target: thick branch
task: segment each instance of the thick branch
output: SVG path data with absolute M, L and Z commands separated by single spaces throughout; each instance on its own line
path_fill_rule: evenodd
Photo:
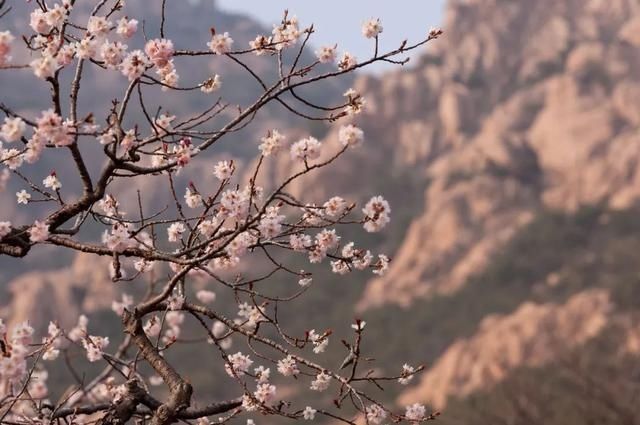
M 191 385 L 183 379 L 171 365 L 160 355 L 158 351 L 147 337 L 143 330 L 140 320 L 136 318 L 134 314 L 126 310 L 123 316 L 123 323 L 125 327 L 125 332 L 131 335 L 133 341 L 138 347 L 142 356 L 154 369 L 162 378 L 169 388 L 170 392 L 169 396 L 166 402 L 158 406 L 151 421 L 151 425 L 163 425 L 175 422 L 179 413 L 189 407 L 193 390 Z

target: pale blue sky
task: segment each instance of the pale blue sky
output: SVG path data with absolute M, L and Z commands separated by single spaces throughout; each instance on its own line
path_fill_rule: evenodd
M 334 45 L 337 41 L 340 50 L 349 50 L 359 58 L 372 56 L 373 42 L 364 38 L 361 34 L 361 25 L 367 19 L 373 17 L 382 19 L 384 31 L 381 37 L 381 48 L 388 49 L 397 47 L 403 39 L 417 40 L 425 36 L 429 28 L 441 24 L 445 0 L 240 0 L 217 0 L 219 6 L 224 9 L 248 14 L 269 26 L 279 21 L 285 9 L 298 16 L 302 25 L 315 24 L 316 32 L 314 45 Z M 380 71 L 386 67 L 380 64 L 374 71 Z

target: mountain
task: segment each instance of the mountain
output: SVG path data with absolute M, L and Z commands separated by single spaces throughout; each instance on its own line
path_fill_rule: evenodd
M 429 47 L 420 59 L 407 68 L 380 76 L 361 76 L 353 85 L 366 96 L 368 109 L 356 119 L 367 136 L 367 145 L 338 169 L 322 173 L 297 189 L 323 200 L 340 191 L 359 201 L 378 190 L 392 201 L 394 217 L 401 224 L 377 245 L 395 252 L 389 273 L 368 283 L 355 309 L 372 324 L 375 339 L 386 342 L 372 351 L 388 365 L 404 361 L 427 362 L 429 367 L 423 379 L 398 399 L 399 404 L 419 401 L 442 407 L 457 399 L 454 409 L 467 409 L 472 400 L 498 399 L 512 383 L 511 378 L 532 369 L 545 378 L 558 371 L 558 361 L 569 354 L 588 359 L 596 368 L 617 360 L 622 354 L 610 347 L 633 345 L 639 311 L 630 300 L 637 299 L 640 272 L 636 265 L 640 234 L 637 222 L 640 192 L 640 67 L 639 54 L 640 4 L 632 0 L 595 1 L 453 0 L 448 3 L 444 37 Z M 479 416 L 478 423 L 497 417 L 509 417 L 503 405 Z M 610 333 L 609 349 L 597 356 L 592 344 Z M 619 368 L 610 372 L 626 387 L 634 381 Z M 557 391 L 553 395 L 568 402 L 575 395 Z M 359 290 L 342 287 L 347 299 Z M 544 399 L 533 395 L 528 391 L 534 405 Z M 574 423 L 583 423 L 585 416 L 575 415 Z M 333 144 L 336 135 L 330 133 L 326 141 Z M 637 351 L 622 352 L 637 359 Z M 618 389 L 614 396 L 621 398 L 624 392 Z
M 112 300 L 116 298 L 118 292 L 112 283 L 108 273 L 109 260 L 101 259 L 96 260 L 89 254 L 80 254 L 74 260 L 70 266 L 63 269 L 45 271 L 39 270 L 24 273 L 10 282 L 7 287 L 11 303 L 0 310 L 0 317 L 10 317 L 14 323 L 19 323 L 27 320 L 41 327 L 49 321 L 55 318 L 62 326 L 73 327 L 81 313 L 89 314 L 110 308 Z
M 637 219 L 640 188 L 640 105 L 637 95 L 640 85 L 639 39 L 640 5 L 635 1 L 502 1 L 471 0 L 449 2 L 444 37 L 408 73 L 360 80 L 373 96 L 374 109 L 360 119 L 365 132 L 387 149 L 381 162 L 373 155 L 368 170 L 391 169 L 390 174 L 406 168 L 422 178 L 422 208 L 415 211 L 388 274 L 369 283 L 357 306 L 361 314 L 377 317 L 374 326 L 392 321 L 379 335 L 393 335 L 394 324 L 405 331 L 386 342 L 399 347 L 389 350 L 388 358 L 396 358 L 410 350 L 421 350 L 430 367 L 418 385 L 397 399 L 402 404 L 419 401 L 438 407 L 448 406 L 448 400 L 459 399 L 450 413 L 476 402 L 501 399 L 510 387 L 497 385 L 504 380 L 517 389 L 511 379 L 526 369 L 534 369 L 545 378 L 558 371 L 557 362 L 569 353 L 591 358 L 596 367 L 615 361 L 621 354 L 610 349 L 598 357 L 588 341 L 611 332 L 610 346 L 628 346 L 638 322 L 638 310 L 618 295 L 614 303 L 588 304 L 589 296 L 607 297 L 591 288 L 612 288 L 615 293 L 637 293 L 638 273 L 633 260 L 615 245 L 638 246 L 638 229 L 629 222 Z M 477 423 L 509 416 L 504 405 L 497 404 L 480 414 Z M 640 394 L 639 386 L 619 368 L 611 372 L 622 387 L 633 386 L 632 394 Z M 416 184 L 410 180 L 391 181 L 386 191 L 394 194 Z M 531 410 L 543 408 L 540 392 L 527 387 Z M 410 345 L 399 343 L 402 335 L 422 335 Z M 557 391 L 555 396 L 566 401 L 575 395 Z M 622 399 L 625 392 L 618 387 L 615 397 Z M 575 424 L 586 418 L 576 415 Z
M 573 212 L 583 204 L 604 203 L 616 209 L 636 205 L 640 189 L 638 127 L 640 123 L 640 104 L 634 94 L 640 90 L 637 29 L 640 7 L 636 1 L 484 1 L 450 1 L 446 21 L 446 37 L 436 44 L 416 68 L 396 78 L 389 76 L 367 82 L 367 88 L 379 87 L 374 103 L 385 107 L 371 112 L 368 130 L 395 151 L 396 168 L 408 167 L 424 176 L 423 211 L 413 220 L 389 274 L 371 283 L 359 306 L 364 308 L 390 303 L 406 305 L 435 293 L 457 292 L 467 279 L 490 263 L 493 255 L 543 207 Z M 372 170 L 385 164 L 372 164 Z

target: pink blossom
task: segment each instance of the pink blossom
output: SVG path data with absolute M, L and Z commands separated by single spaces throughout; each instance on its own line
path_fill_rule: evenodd
M 206 44 L 212 52 L 218 55 L 222 55 L 230 52 L 233 44 L 233 39 L 230 37 L 228 32 L 221 34 L 217 34 L 213 35 L 211 41 Z
M 339 131 L 339 139 L 340 143 L 344 146 L 356 146 L 361 144 L 364 139 L 364 132 L 359 128 L 351 124 L 341 127 Z
M 295 359 L 289 354 L 287 357 L 278 361 L 277 368 L 278 372 L 284 376 L 297 376 L 300 372 L 296 363 Z
M 406 407 L 406 411 L 405 416 L 407 420 L 411 421 L 418 422 L 424 419 L 426 414 L 426 410 L 424 406 L 418 403 L 416 403 Z
M 229 376 L 241 376 L 245 374 L 249 369 L 253 362 L 248 356 L 241 353 L 242 352 L 238 352 L 228 357 L 228 362 L 225 366 L 226 371 Z
M 33 243 L 37 243 L 46 241 L 49 237 L 49 225 L 43 222 L 36 220 L 33 225 L 29 230 L 30 240 Z
M 129 81 L 133 81 L 140 78 L 150 64 L 149 60 L 144 53 L 140 50 L 134 50 L 127 54 L 122 62 L 121 67 L 121 71 L 123 75 L 127 77 Z
M 145 46 L 145 52 L 150 59 L 156 66 L 161 67 L 166 66 L 171 59 L 173 55 L 174 51 L 173 42 L 167 39 L 154 39 L 148 41 Z
M 12 50 L 11 43 L 13 42 L 14 38 L 9 31 L 0 31 L 0 66 L 3 66 L 8 63 L 11 59 L 11 48 Z
M 364 227 L 367 232 L 378 232 L 390 222 L 390 217 L 389 217 L 391 210 L 388 202 L 380 196 L 377 196 L 370 199 L 369 201 L 362 210 L 365 215 L 365 220 Z
M 305 160 L 313 160 L 319 158 L 321 151 L 321 143 L 316 139 L 312 137 L 308 137 L 297 142 L 292 145 L 290 151 L 292 159 Z
M 138 21 L 134 19 L 128 20 L 125 16 L 118 21 L 116 29 L 116 33 L 121 36 L 125 38 L 130 38 L 136 33 L 138 26 Z
M 315 52 L 318 59 L 321 63 L 331 63 L 335 62 L 336 58 L 336 53 L 337 45 L 332 46 L 326 46 L 322 47 Z
M 90 362 L 95 362 L 102 359 L 103 351 L 109 344 L 109 337 L 93 336 L 88 336 L 82 340 L 83 347 L 84 347 L 86 352 L 87 358 Z
M 357 58 L 348 52 L 345 52 L 340 60 L 338 64 L 339 69 L 343 71 L 345 71 L 353 69 L 357 64 Z
M 100 51 L 100 55 L 103 61 L 108 68 L 115 69 L 122 63 L 124 56 L 126 52 L 127 46 L 117 41 L 113 42 L 106 42 L 101 46 Z
M 323 371 L 317 375 L 315 379 L 311 384 L 310 389 L 315 391 L 322 392 L 326 390 L 329 386 L 331 381 L 331 377 Z
M 0 221 L 0 239 L 7 235 L 11 232 L 11 222 L 9 221 Z
M 379 34 L 383 32 L 383 27 L 381 23 L 380 19 L 370 19 L 363 24 L 362 29 L 362 34 L 367 38 L 376 38 Z
M 112 23 L 104 17 L 100 16 L 91 16 L 88 21 L 87 28 L 87 32 L 92 35 L 97 36 L 103 36 L 107 34 L 110 30 Z

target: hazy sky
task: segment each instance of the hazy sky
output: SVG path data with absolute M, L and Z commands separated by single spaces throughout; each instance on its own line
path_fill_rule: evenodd
M 218 0 L 219 6 L 227 10 L 246 13 L 270 26 L 281 19 L 284 9 L 288 9 L 291 13 L 297 15 L 302 25 L 315 24 L 314 45 L 331 45 L 337 42 L 340 50 L 349 50 L 359 58 L 372 56 L 373 42 L 364 38 L 360 31 L 362 23 L 368 18 L 374 17 L 382 19 L 384 29 L 381 40 L 381 48 L 393 48 L 398 46 L 403 39 L 416 40 L 425 36 L 429 28 L 440 24 L 445 0 L 241 0 Z M 380 65 L 376 70 L 384 69 L 385 65 Z

